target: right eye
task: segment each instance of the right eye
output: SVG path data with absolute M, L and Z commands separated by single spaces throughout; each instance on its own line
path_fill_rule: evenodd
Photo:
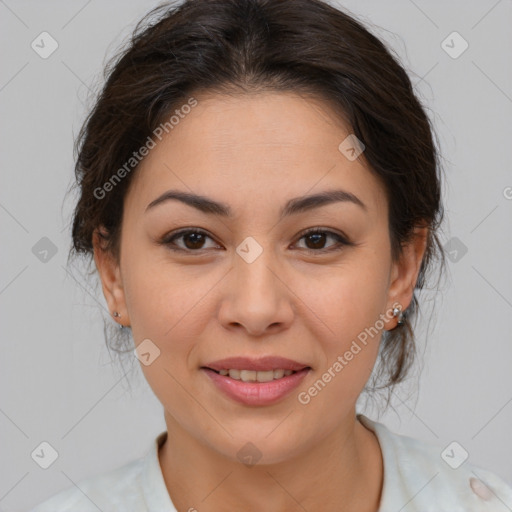
M 187 252 L 199 252 L 205 249 L 204 244 L 206 239 L 213 240 L 207 232 L 199 229 L 183 229 L 166 235 L 160 242 L 163 245 L 174 251 Z M 175 243 L 176 240 L 182 240 L 184 246 L 181 246 Z

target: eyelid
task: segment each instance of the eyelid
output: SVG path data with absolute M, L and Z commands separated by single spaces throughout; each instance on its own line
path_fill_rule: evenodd
M 204 235 L 212 240 L 218 244 L 218 243 L 212 235 L 205 230 L 201 228 L 183 228 L 169 233 L 163 236 L 159 243 L 169 248 L 174 251 L 179 252 L 183 252 L 191 254 L 195 253 L 199 253 L 209 249 L 200 249 L 196 250 L 184 249 L 180 247 L 172 245 L 172 241 L 179 238 L 185 234 L 194 233 Z
M 319 227 L 308 228 L 304 230 L 299 233 L 297 238 L 299 239 L 307 235 L 317 233 L 324 233 L 329 235 L 333 235 L 340 238 L 344 243 L 348 244 L 350 243 L 349 239 L 346 235 L 341 232 L 338 232 L 330 228 L 324 227 L 319 226 Z
M 296 243 L 306 236 L 317 233 L 322 233 L 331 236 L 337 240 L 337 244 L 333 246 L 322 249 L 312 249 L 304 248 L 300 249 L 309 253 L 313 253 L 324 254 L 329 252 L 333 252 L 337 250 L 341 250 L 345 246 L 352 246 L 355 244 L 351 242 L 347 236 L 336 231 L 330 228 L 326 228 L 319 226 L 320 227 L 308 228 L 300 232 L 296 239 Z
M 299 250 L 305 251 L 309 253 L 316 253 L 321 254 L 342 249 L 338 246 L 351 246 L 355 244 L 345 235 L 337 232 L 330 228 L 318 227 L 308 228 L 300 232 L 297 236 L 293 245 L 309 234 L 321 233 L 336 239 L 338 243 L 330 247 L 322 249 L 316 249 L 300 248 Z M 201 228 L 188 227 L 179 229 L 163 236 L 159 243 L 176 252 L 182 252 L 190 254 L 200 254 L 210 249 L 198 249 L 196 250 L 186 249 L 173 245 L 173 240 L 177 239 L 186 234 L 193 233 L 204 235 L 212 240 L 219 245 L 213 236 L 207 231 Z

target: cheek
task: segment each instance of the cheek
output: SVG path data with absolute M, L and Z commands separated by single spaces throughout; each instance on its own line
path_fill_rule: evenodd
M 342 396 L 348 399 L 356 399 L 370 376 L 377 357 L 383 326 L 380 316 L 384 311 L 387 298 L 387 268 L 385 259 L 375 257 L 373 251 L 361 252 L 352 259 L 348 259 L 340 266 L 316 276 L 313 287 L 310 279 L 302 278 L 303 288 L 299 295 L 307 298 L 300 314 L 305 318 L 309 318 L 309 328 L 314 338 L 319 345 L 319 353 L 322 359 L 319 370 L 320 378 L 325 382 L 330 382 L 325 386 L 330 390 L 323 395 L 325 400 L 329 395 L 334 401 Z M 324 372 L 331 372 L 323 378 Z
M 146 248 L 132 251 L 125 259 L 126 270 L 125 295 L 131 323 L 133 337 L 137 346 L 145 340 L 149 340 L 156 346 L 155 350 L 158 356 L 149 366 L 141 365 L 146 378 L 156 395 L 164 402 L 177 400 L 176 410 L 179 410 L 179 398 L 184 391 L 178 383 L 185 384 L 197 369 L 191 365 L 197 360 L 198 340 L 205 337 L 204 333 L 214 314 L 213 305 L 209 299 L 208 290 L 214 289 L 220 278 L 219 273 L 191 266 L 181 268 L 161 255 Z M 190 407 L 188 402 L 180 406 Z
M 190 356 L 204 328 L 199 315 L 202 314 L 201 299 L 204 294 L 204 287 L 197 285 L 193 286 L 194 281 L 187 274 L 160 262 L 150 261 L 146 258 L 136 258 L 136 252 L 126 259 L 129 277 L 126 281 L 125 286 L 127 305 L 129 311 L 133 337 L 136 345 L 142 347 L 144 342 L 149 348 L 149 352 L 157 354 L 148 366 L 141 360 L 141 369 L 149 385 L 158 399 L 172 415 L 185 421 L 194 405 L 193 400 L 187 392 L 190 373 L 197 369 L 189 368 Z M 200 418 L 196 418 L 197 428 L 201 428 Z
M 303 278 L 304 282 L 302 296 L 307 298 L 305 302 L 318 316 L 325 324 L 325 331 L 335 338 L 334 343 L 338 340 L 346 340 L 357 335 L 361 330 L 374 324 L 382 313 L 387 299 L 387 270 L 385 265 L 376 259 L 359 254 L 353 261 L 348 261 L 338 268 L 332 268 L 318 276 L 312 284 L 311 279 Z
M 200 273 L 200 268 L 182 268 L 166 260 L 164 252 L 145 249 L 134 250 L 126 257 L 125 262 L 126 268 L 125 295 L 135 339 L 144 338 L 153 338 L 161 343 L 170 339 L 183 339 L 182 332 L 193 334 L 192 330 L 201 327 L 196 319 L 205 290 L 214 285 L 213 277 L 204 272 Z M 191 323 L 191 317 L 196 321 Z

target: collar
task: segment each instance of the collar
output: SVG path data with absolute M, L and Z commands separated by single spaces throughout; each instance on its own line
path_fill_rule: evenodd
M 156 439 L 153 443 L 151 449 L 147 454 L 144 461 L 143 474 L 143 482 L 144 498 L 149 512 L 177 512 L 173 504 L 168 492 L 160 465 L 158 455 L 159 449 L 167 438 L 167 430 L 158 435 Z

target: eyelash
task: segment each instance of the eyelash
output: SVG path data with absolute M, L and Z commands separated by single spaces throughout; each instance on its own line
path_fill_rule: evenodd
M 355 245 L 345 237 L 335 232 L 321 228 L 312 228 L 300 233 L 298 240 L 299 241 L 303 238 L 313 234 L 324 234 L 334 237 L 339 244 L 323 249 L 302 249 L 309 253 L 324 253 L 340 250 L 345 246 Z M 188 228 L 166 235 L 159 243 L 166 246 L 171 250 L 175 252 L 184 252 L 189 254 L 202 252 L 209 249 L 196 249 L 198 250 L 185 249 L 178 247 L 174 244 L 174 240 L 178 239 L 188 234 L 201 234 L 213 240 L 213 239 L 207 232 L 200 229 L 188 229 Z

